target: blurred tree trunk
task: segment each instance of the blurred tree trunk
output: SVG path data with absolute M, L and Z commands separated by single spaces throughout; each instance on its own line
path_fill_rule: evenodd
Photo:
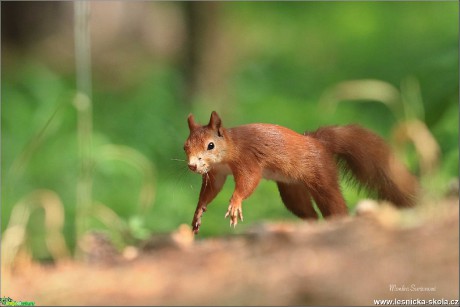
M 4 1 L 1 5 L 1 29 L 2 43 L 11 44 L 19 48 L 25 49 L 48 35 L 58 26 L 59 19 L 55 17 L 60 15 L 66 4 L 58 1 L 51 1 L 47 2 L 39 1 Z
M 231 53 L 228 47 L 228 40 L 221 24 L 222 18 L 222 4 L 218 2 L 194 1 L 188 1 L 183 3 L 183 7 L 185 15 L 186 35 L 184 47 L 183 73 L 184 79 L 184 102 L 190 106 L 198 101 L 212 101 L 214 107 L 223 103 L 225 93 L 227 74 L 230 64 Z

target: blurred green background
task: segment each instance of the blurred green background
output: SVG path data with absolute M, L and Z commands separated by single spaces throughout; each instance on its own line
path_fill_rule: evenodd
M 212 110 L 219 111 L 225 127 L 254 122 L 276 123 L 300 132 L 317 129 L 320 125 L 358 123 L 377 132 L 390 142 L 434 197 L 443 197 L 458 174 L 458 97 L 459 90 L 458 51 L 458 2 L 248 2 L 91 2 L 91 30 L 93 109 L 91 182 L 93 204 L 103 204 L 104 212 L 99 216 L 89 214 L 87 228 L 106 231 L 118 240 L 118 245 L 135 244 L 152 233 L 169 232 L 191 222 L 200 188 L 201 178 L 187 170 L 182 146 L 188 135 L 186 117 L 192 111 L 199 122 L 206 123 Z M 74 250 L 76 243 L 76 205 L 80 161 L 77 133 L 78 116 L 74 103 L 76 91 L 73 4 L 69 2 L 2 2 L 1 181 L 1 230 L 5 232 L 14 206 L 39 189 L 53 191 L 61 200 L 64 211 L 63 232 L 67 248 Z M 200 236 L 238 233 L 255 223 L 267 220 L 298 220 L 281 205 L 274 182 L 262 182 L 254 194 L 244 203 L 245 221 L 232 230 L 224 216 L 233 187 L 233 180 L 228 180 L 224 189 L 210 206 L 203 219 Z M 34 210 L 30 217 L 23 246 L 37 259 L 46 260 L 52 258 L 46 243 L 47 225 L 44 219 L 46 210 Z M 408 142 L 396 131 L 414 119 L 426 126 L 436 142 L 417 147 L 409 136 Z M 365 194 L 343 184 L 347 201 L 351 210 Z M 352 80 L 373 80 L 383 89 L 369 92 L 368 83 L 342 84 Z M 379 98 L 396 92 L 401 99 L 392 103 Z M 337 86 L 350 89 L 345 95 Z M 110 156 L 110 148 L 114 149 L 118 156 Z

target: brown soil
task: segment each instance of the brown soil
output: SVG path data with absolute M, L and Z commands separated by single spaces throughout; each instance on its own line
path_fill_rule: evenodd
M 442 203 L 435 209 L 401 212 L 385 206 L 361 216 L 315 223 L 273 224 L 259 225 L 246 234 L 194 241 L 189 235 L 189 230 L 153 238 L 143 246 L 137 256 L 134 249 L 128 250 L 124 257 L 115 258 L 109 261 L 87 263 L 77 262 L 62 263 L 55 266 L 32 265 L 10 272 L 2 272 L 2 296 L 7 296 L 19 301 L 34 301 L 38 305 L 321 305 L 374 305 L 374 299 L 459 299 L 459 222 L 458 199 Z

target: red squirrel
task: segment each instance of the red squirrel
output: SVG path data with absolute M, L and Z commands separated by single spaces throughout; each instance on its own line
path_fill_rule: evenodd
M 387 200 L 399 207 L 410 207 L 414 205 L 418 186 L 417 180 L 392 153 L 385 141 L 377 135 L 357 125 L 337 126 L 326 126 L 314 131 L 301 134 L 284 127 L 272 124 L 255 123 L 225 129 L 218 114 L 214 111 L 211 115 L 209 123 L 203 126 L 196 123 L 192 114 L 187 117 L 190 134 L 185 143 L 184 148 L 190 170 L 202 175 L 202 184 L 198 203 L 192 223 L 194 234 L 198 233 L 201 223 L 201 218 L 208 205 L 221 190 L 228 175 L 233 175 L 235 182 L 235 189 L 231 198 L 225 217 L 230 217 L 230 225 L 235 227 L 239 219 L 243 221 L 242 202 L 252 194 L 262 178 L 276 181 L 282 201 L 288 210 L 299 217 L 305 219 L 318 217 L 312 205 L 313 198 L 323 217 L 346 215 L 348 210 L 339 185 L 338 166 L 353 175 L 359 184 L 368 190 L 377 192 L 377 198 Z

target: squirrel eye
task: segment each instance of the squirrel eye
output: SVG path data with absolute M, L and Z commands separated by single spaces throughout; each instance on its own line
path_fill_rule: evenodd
M 214 149 L 215 146 L 213 142 L 210 142 L 207 147 L 207 150 L 211 150 Z

